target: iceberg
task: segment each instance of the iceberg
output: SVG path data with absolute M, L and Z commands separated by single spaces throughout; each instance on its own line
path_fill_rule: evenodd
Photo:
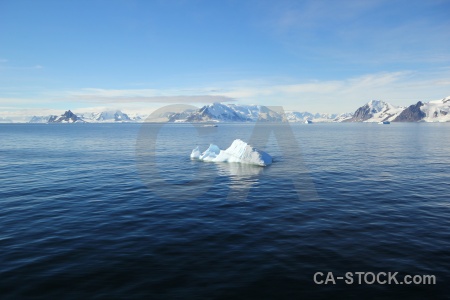
M 202 153 L 201 152 L 198 146 L 194 149 L 190 155 L 191 159 L 194 159 L 207 162 L 232 162 L 262 166 L 266 166 L 272 164 L 272 157 L 265 152 L 252 147 L 245 142 L 239 139 L 235 139 L 227 150 L 221 150 L 217 145 L 211 144 L 207 150 Z

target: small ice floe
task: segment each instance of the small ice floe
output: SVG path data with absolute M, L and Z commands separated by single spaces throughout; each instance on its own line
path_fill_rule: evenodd
M 225 150 L 221 150 L 217 145 L 211 144 L 207 150 L 202 153 L 198 146 L 194 149 L 190 155 L 191 159 L 194 159 L 207 162 L 232 162 L 262 166 L 266 166 L 272 164 L 272 157 L 265 152 L 252 147 L 245 142 L 239 139 L 233 141 L 230 147 Z

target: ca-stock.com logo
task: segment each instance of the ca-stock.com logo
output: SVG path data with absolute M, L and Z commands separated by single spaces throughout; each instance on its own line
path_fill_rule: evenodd
M 167 124 L 167 116 L 177 115 L 182 118 L 191 112 L 198 111 L 198 107 L 182 104 L 175 104 L 162 107 L 153 112 L 143 123 L 140 128 L 136 144 L 136 162 L 137 170 L 142 181 L 150 191 L 162 199 L 177 201 L 182 200 L 186 201 L 199 198 L 214 187 L 216 178 L 220 172 L 215 172 L 210 168 L 193 168 L 195 173 L 187 180 L 179 180 L 178 175 L 176 179 L 167 176 L 167 170 L 174 166 L 165 165 L 163 158 L 164 151 L 158 151 L 158 145 L 161 146 L 162 142 L 158 143 L 158 138 L 161 134 L 165 126 L 191 126 L 190 134 L 199 137 L 205 137 L 220 133 L 218 128 L 194 121 L 190 122 L 186 121 L 181 124 Z M 261 148 L 265 146 L 272 134 L 281 152 L 281 164 L 276 159 L 270 167 L 258 167 L 237 163 L 228 163 L 239 170 L 250 170 L 244 168 L 251 168 L 256 171 L 234 174 L 238 179 L 230 181 L 226 200 L 246 200 L 252 186 L 248 180 L 239 180 L 240 175 L 250 177 L 268 176 L 269 181 L 273 175 L 275 181 L 277 176 L 283 176 L 283 181 L 291 181 L 290 185 L 294 191 L 290 190 L 290 195 L 296 195 L 299 201 L 314 201 L 319 200 L 315 187 L 309 172 L 302 158 L 301 149 L 281 106 L 266 106 L 255 122 L 248 142 L 252 147 Z M 192 149 L 186 149 L 183 145 L 178 153 L 188 159 Z M 272 197 L 276 197 L 276 191 L 271 191 Z M 216 164 L 223 167 L 224 163 Z M 283 168 L 278 170 L 278 165 Z

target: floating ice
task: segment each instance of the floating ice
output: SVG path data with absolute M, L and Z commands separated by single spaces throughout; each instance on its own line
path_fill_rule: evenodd
M 239 139 L 235 139 L 229 148 L 225 150 L 220 150 L 217 145 L 211 144 L 205 152 L 201 153 L 201 152 L 198 146 L 192 151 L 191 155 L 191 159 L 197 159 L 202 161 L 215 162 L 233 162 L 263 166 L 271 165 L 272 161 L 272 157 L 265 152 L 252 147 L 245 142 Z

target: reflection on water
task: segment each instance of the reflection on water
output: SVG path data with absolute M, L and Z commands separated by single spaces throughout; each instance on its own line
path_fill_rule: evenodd
M 247 177 L 259 175 L 263 172 L 264 168 L 264 167 L 247 164 L 235 163 L 217 163 L 218 171 L 219 176 L 226 176 L 239 177 L 237 178 L 243 177 Z
M 259 182 L 259 178 L 264 172 L 265 168 L 263 167 L 253 165 L 237 163 L 218 163 L 217 166 L 219 176 L 228 177 L 230 181 L 229 186 L 230 190 L 228 194 L 227 200 L 245 200 L 251 187 Z

